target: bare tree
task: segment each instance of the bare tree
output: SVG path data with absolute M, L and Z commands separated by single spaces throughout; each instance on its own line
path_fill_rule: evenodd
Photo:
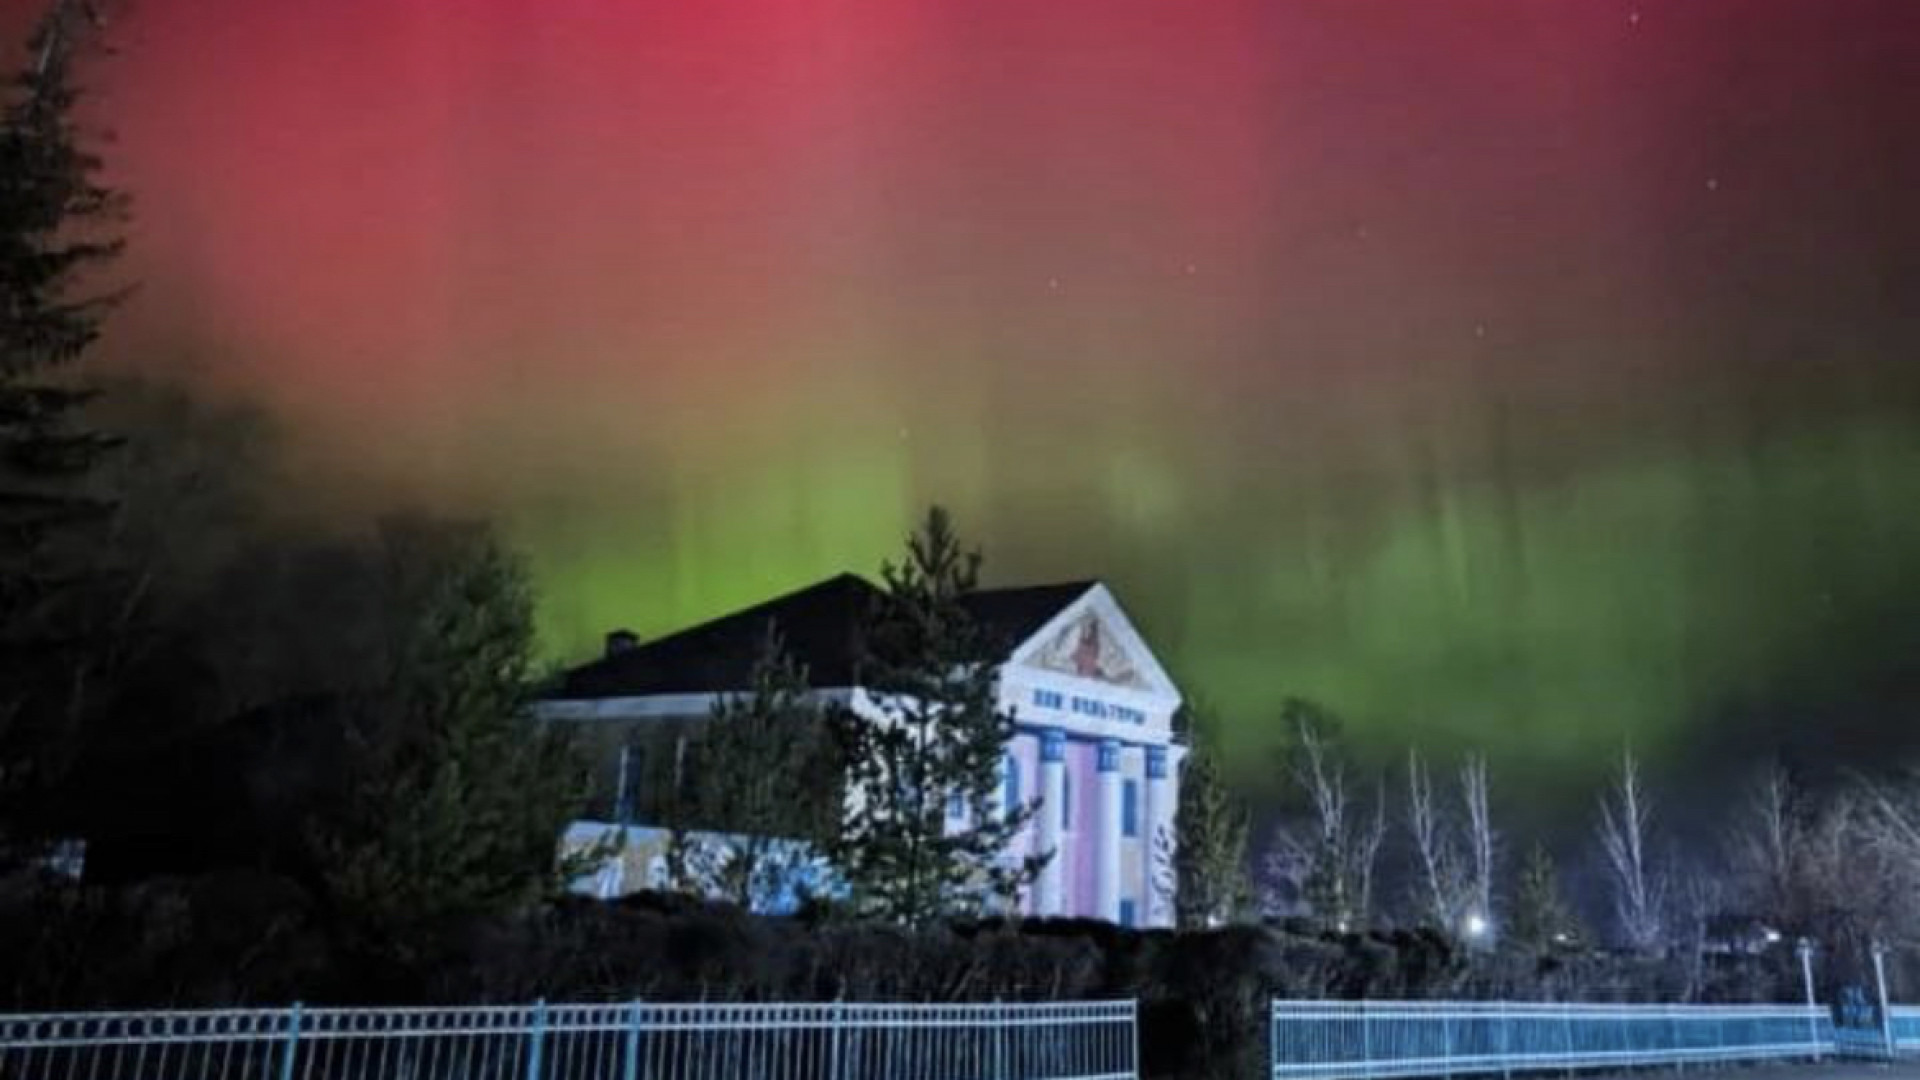
M 1776 766 L 1765 771 L 1753 784 L 1734 829 L 1729 854 L 1736 880 L 1756 914 L 1784 923 L 1793 904 L 1791 898 L 1803 853 L 1804 825 L 1794 785 L 1785 770 Z
M 1920 866 L 1920 777 L 1906 777 L 1902 783 L 1862 778 L 1856 785 L 1864 796 L 1865 810 L 1863 821 L 1866 836 L 1876 849 L 1899 863 L 1911 866 Z
M 1363 821 L 1356 835 L 1351 863 L 1354 882 L 1355 909 L 1363 921 L 1369 918 L 1374 910 L 1374 879 L 1380 851 L 1388 829 L 1386 786 L 1384 782 L 1374 784 L 1373 812 Z
M 1417 751 L 1409 749 L 1407 763 L 1407 824 L 1414 848 L 1421 908 L 1432 925 L 1455 933 L 1462 923 L 1468 897 L 1465 869 L 1466 857 L 1459 849 L 1455 829 L 1444 808 L 1435 798 L 1427 767 Z
M 1466 844 L 1469 860 L 1466 892 L 1470 906 L 1467 915 L 1469 920 L 1479 919 L 1479 930 L 1469 926 L 1469 932 L 1478 935 L 1491 926 L 1494 917 L 1493 884 L 1495 879 L 1496 837 L 1491 824 L 1489 805 L 1489 777 L 1487 763 L 1483 755 L 1475 754 L 1467 758 L 1460 769 L 1460 785 L 1466 825 Z
M 1295 715 L 1295 741 L 1289 767 L 1290 777 L 1306 799 L 1305 825 L 1280 825 L 1277 830 L 1262 874 L 1269 907 L 1291 906 L 1287 899 L 1303 900 L 1314 916 L 1332 928 L 1347 930 L 1363 925 L 1372 915 L 1374 871 L 1386 831 L 1385 790 L 1376 790 L 1372 812 L 1361 818 L 1352 803 L 1347 769 L 1322 725 L 1306 715 Z
M 1630 749 L 1623 752 L 1621 767 L 1609 789 L 1601 795 L 1597 834 L 1612 882 L 1614 915 L 1624 943 L 1633 950 L 1652 950 L 1664 938 L 1663 885 L 1650 862 L 1648 843 L 1652 817 L 1652 802 L 1642 787 L 1638 761 Z
M 1496 871 L 1497 837 L 1491 821 L 1489 769 L 1483 755 L 1469 755 L 1458 770 L 1459 811 L 1450 810 L 1446 801 L 1436 796 L 1427 767 L 1417 751 L 1409 750 L 1407 764 L 1407 825 L 1414 849 L 1419 905 L 1428 922 L 1451 933 L 1477 937 L 1491 928 L 1494 912 L 1493 896 Z
M 1842 864 L 1827 871 L 1843 883 L 1835 887 L 1849 903 L 1845 909 L 1833 912 L 1830 917 L 1842 919 L 1879 942 L 1920 944 L 1920 915 L 1911 900 L 1920 890 L 1920 774 L 1910 773 L 1891 780 L 1860 779 L 1835 798 L 1845 800 L 1852 811 L 1844 825 L 1831 825 L 1818 831 L 1809 846 L 1818 867 Z

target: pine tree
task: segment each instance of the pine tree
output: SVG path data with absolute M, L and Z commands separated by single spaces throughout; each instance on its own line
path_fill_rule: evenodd
M 8 86 L 0 115 L 0 865 L 31 853 L 35 845 L 22 815 L 72 761 L 94 693 L 111 661 L 117 600 L 105 544 L 113 506 L 97 467 L 118 441 L 81 425 L 80 410 L 94 395 L 72 377 L 74 364 L 97 338 L 116 296 L 84 293 L 81 278 L 117 257 L 123 244 L 112 231 L 122 218 L 123 201 L 97 179 L 101 161 L 83 147 L 73 114 L 78 94 L 73 77 L 74 61 L 94 31 L 92 12 L 80 2 L 57 2 L 37 25 L 27 66 Z
M 1205 928 L 1221 925 L 1238 917 L 1250 905 L 1252 893 L 1245 864 L 1249 821 L 1247 813 L 1227 789 L 1219 771 L 1210 723 L 1203 713 L 1189 707 L 1189 751 L 1182 765 L 1173 836 L 1162 833 L 1156 837 L 1156 858 L 1163 868 L 1158 878 L 1163 893 L 1171 886 L 1176 923 L 1183 928 Z
M 1569 943 L 1577 937 L 1577 923 L 1563 899 L 1554 862 L 1544 846 L 1536 844 L 1530 851 L 1521 871 L 1514 898 L 1514 905 L 1508 938 L 1516 947 L 1533 952 L 1544 952 Z
M 732 837 L 707 861 L 710 889 L 744 907 L 790 886 L 838 816 L 840 788 L 826 741 L 827 711 L 811 698 L 806 670 L 789 655 L 777 627 L 769 624 L 753 668 L 748 692 L 719 699 L 696 744 L 701 818 Z
M 868 624 L 860 683 L 878 716 L 843 715 L 838 722 L 848 794 L 829 855 L 857 910 L 917 927 L 944 915 L 979 913 L 991 906 L 1008 904 L 1036 875 L 1045 858 L 1014 859 L 1007 850 L 1033 813 L 1033 805 L 1003 809 L 995 798 L 1014 717 L 998 707 L 998 654 L 962 603 L 977 585 L 981 556 L 962 550 L 946 511 L 935 507 L 909 543 L 905 561 L 883 567 L 884 594 Z
M 525 569 L 485 528 L 411 521 L 389 523 L 382 533 L 389 615 L 387 683 L 363 705 L 355 725 L 355 781 L 348 804 L 320 826 L 319 845 L 330 894 L 362 926 L 402 944 L 405 930 L 445 916 L 507 909 L 536 897 L 563 873 L 556 865 L 558 838 L 584 794 L 583 774 L 559 735 L 529 715 L 532 607 Z

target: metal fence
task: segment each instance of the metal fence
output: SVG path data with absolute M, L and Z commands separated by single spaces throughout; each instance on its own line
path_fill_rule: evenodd
M 1451 1002 L 1323 1002 L 1274 1001 L 1271 1015 L 1271 1069 L 1274 1080 L 1414 1077 L 1775 1059 L 1818 1058 L 1832 1053 L 1832 1021 L 1824 1009 L 1802 1006 L 1693 1006 Z
M 0 1079 L 9 1080 L 683 1080 L 1133 1080 L 1137 1075 L 1137 1004 L 1125 1002 L 994 1004 L 584 1004 L 437 1008 L 301 1008 L 261 1010 L 0 1015 Z

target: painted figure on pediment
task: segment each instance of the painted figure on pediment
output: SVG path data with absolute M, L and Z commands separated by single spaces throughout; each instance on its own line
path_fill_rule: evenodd
M 1039 667 L 1122 686 L 1145 688 L 1147 682 L 1135 669 L 1130 658 L 1103 624 L 1091 613 L 1087 613 L 1065 628 L 1043 649 L 1037 659 Z

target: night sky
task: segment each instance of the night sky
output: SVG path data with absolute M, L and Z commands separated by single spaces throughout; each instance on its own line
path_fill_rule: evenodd
M 654 634 L 844 568 L 873 569 L 929 500 L 951 504 L 1000 582 L 1105 576 L 1185 683 L 1221 706 L 1242 778 L 1258 784 L 1284 695 L 1323 702 L 1364 746 L 1491 747 L 1506 790 L 1590 780 L 1625 738 L 1665 765 L 1765 754 L 1784 732 L 1827 756 L 1869 761 L 1920 736 L 1920 6 L 1909 0 L 1445 0 L 953 0 L 642 2 L 635 0 L 139 0 L 113 28 L 120 55 L 95 72 L 118 180 L 138 198 L 131 273 L 143 286 L 107 344 L 116 361 L 259 399 L 281 414 L 301 462 L 289 507 L 341 519 L 396 501 L 499 516 L 535 562 L 550 653 L 577 658 L 614 624 Z

